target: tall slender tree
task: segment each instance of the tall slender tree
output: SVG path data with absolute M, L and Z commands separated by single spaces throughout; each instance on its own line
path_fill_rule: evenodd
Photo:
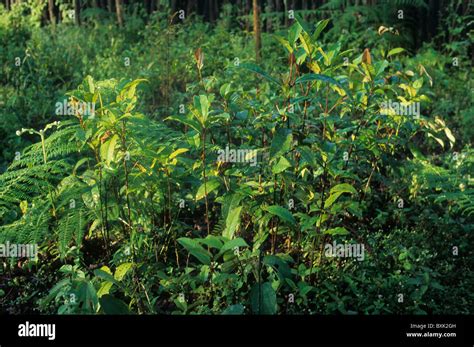
M 254 29 L 255 45 L 256 61 L 259 62 L 261 58 L 261 31 L 260 24 L 259 7 L 258 0 L 253 0 L 253 23 Z
M 48 6 L 49 18 L 52 25 L 55 26 L 56 22 L 56 17 L 54 11 L 54 0 L 48 0 Z
M 244 0 L 245 2 L 245 14 L 246 18 L 245 23 L 246 32 L 249 32 L 250 30 L 250 21 L 248 17 L 250 12 L 250 0 Z
M 269 32 L 272 30 L 272 15 L 268 15 L 274 11 L 274 7 L 273 0 L 267 0 L 267 4 L 265 9 L 267 14 L 266 23 L 266 31 Z
M 79 26 L 81 24 L 80 19 L 80 6 L 81 8 L 80 0 L 74 0 L 74 14 L 75 24 Z
M 122 0 L 115 0 L 116 13 L 117 17 L 118 24 L 121 28 L 123 26 L 123 22 L 124 22 L 123 18 L 122 5 Z

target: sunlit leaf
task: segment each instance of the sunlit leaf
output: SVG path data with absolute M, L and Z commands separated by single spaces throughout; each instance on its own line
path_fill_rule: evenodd
M 267 206 L 266 210 L 272 214 L 277 216 L 282 220 L 290 223 L 291 224 L 296 224 L 296 221 L 291 212 L 285 208 L 277 205 Z

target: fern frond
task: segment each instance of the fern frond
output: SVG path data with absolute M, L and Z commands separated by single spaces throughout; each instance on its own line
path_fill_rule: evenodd
M 77 122 L 71 121 L 63 123 L 63 127 L 54 132 L 48 137 L 45 140 L 45 150 L 48 161 L 63 158 L 72 153 L 78 152 L 78 147 L 74 139 L 80 126 Z M 42 144 L 39 142 L 27 147 L 19 159 L 14 161 L 10 166 L 10 170 L 21 167 L 31 167 L 45 163 L 44 162 L 43 155 Z

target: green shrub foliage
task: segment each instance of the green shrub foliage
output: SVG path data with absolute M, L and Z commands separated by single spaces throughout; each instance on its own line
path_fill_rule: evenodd
M 263 34 L 263 62 L 254 63 L 252 39 L 240 32 L 229 31 L 225 20 L 212 27 L 198 19 L 185 23 L 169 23 L 167 16 L 158 12 L 145 23 L 131 20 L 117 34 L 95 17 L 106 14 L 90 10 L 82 15 L 87 24 L 80 29 L 71 25 L 33 28 L 27 23 L 16 23 L 23 31 L 10 29 L 16 18 L 11 12 L 0 28 L 0 38 L 21 43 L 1 54 L 2 64 L 18 55 L 25 58 L 19 73 L 10 68 L 1 73 L 9 83 L 2 84 L 5 108 L 0 111 L 4 169 L 0 176 L 0 243 L 38 244 L 38 258 L 19 261 L 5 257 L 0 268 L 0 309 L 11 312 L 128 314 L 132 313 L 215 314 L 411 314 L 472 313 L 474 278 L 472 274 L 474 214 L 473 150 L 470 146 L 472 115 L 468 61 L 464 46 L 449 46 L 466 66 L 461 72 L 450 66 L 451 58 L 427 43 L 415 53 L 393 43 L 404 44 L 392 28 L 371 26 L 372 33 L 359 29 L 336 38 L 341 21 L 306 21 L 298 12 L 289 29 Z M 366 16 L 375 22 L 384 16 L 376 6 Z M 323 9 L 338 10 L 338 2 L 331 1 Z M 414 0 L 410 6 L 423 9 L 426 2 Z M 10 288 L 17 297 L 1 297 Z M 73 111 L 54 112 L 65 104 Z

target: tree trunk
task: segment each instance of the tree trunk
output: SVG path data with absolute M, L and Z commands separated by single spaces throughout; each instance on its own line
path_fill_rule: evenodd
M 79 26 L 80 26 L 80 0 L 74 0 L 74 10 L 75 24 Z
M 260 26 L 259 9 L 258 0 L 253 0 L 253 23 L 254 29 L 255 45 L 256 61 L 259 62 L 261 58 L 261 31 Z
M 214 7 L 215 17 L 217 19 L 219 19 L 219 7 L 218 0 L 213 0 Z
M 272 19 L 271 15 L 268 15 L 274 11 L 274 7 L 273 0 L 268 0 L 266 8 L 267 15 L 266 24 L 266 30 L 267 32 L 271 32 L 272 28 Z
M 191 14 L 193 10 L 194 11 L 197 12 L 198 9 L 197 8 L 196 3 L 192 1 L 188 1 L 187 3 L 186 14 Z
M 275 0 L 275 11 L 280 15 L 276 18 L 275 23 L 276 21 L 276 30 L 278 30 L 280 28 L 281 24 L 280 16 L 281 12 L 282 8 L 281 7 L 281 0 Z
M 211 23 L 215 21 L 216 17 L 215 19 L 214 7 L 213 3 L 215 2 L 212 0 L 208 0 L 208 7 L 209 15 L 209 19 Z
M 48 0 L 48 6 L 49 18 L 52 25 L 55 26 L 56 23 L 56 19 L 54 11 L 54 0 Z
M 250 28 L 250 21 L 247 16 L 251 15 L 250 14 L 250 10 L 249 3 L 250 0 L 244 0 L 245 2 L 245 14 L 246 18 L 245 22 L 246 32 L 249 32 Z
M 122 4 L 122 0 L 115 0 L 116 10 L 116 12 L 118 24 L 121 28 L 123 25 L 123 21 Z

